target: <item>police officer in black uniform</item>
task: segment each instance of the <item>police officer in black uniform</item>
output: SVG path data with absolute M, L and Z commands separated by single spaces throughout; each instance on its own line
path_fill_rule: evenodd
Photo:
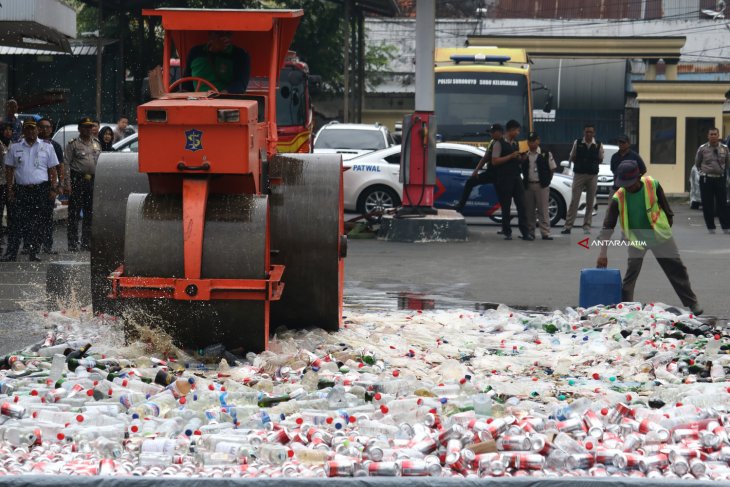
M 519 152 L 519 145 L 516 139 L 520 133 L 521 125 L 515 120 L 509 120 L 506 125 L 506 136 L 492 144 L 492 150 L 491 163 L 494 167 L 495 179 L 495 187 L 502 211 L 502 231 L 505 240 L 512 240 L 512 232 L 510 222 L 512 201 L 514 200 L 518 215 L 518 223 L 522 239 L 530 241 L 534 239 L 528 228 L 524 202 L 524 188 L 521 175 L 522 169 L 522 164 L 525 154 Z

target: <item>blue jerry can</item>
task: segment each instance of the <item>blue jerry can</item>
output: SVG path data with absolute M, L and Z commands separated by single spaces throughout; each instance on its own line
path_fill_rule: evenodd
M 620 271 L 616 269 L 587 268 L 581 270 L 580 281 L 579 305 L 584 308 L 600 304 L 607 305 L 613 305 L 621 302 L 622 290 L 622 281 Z

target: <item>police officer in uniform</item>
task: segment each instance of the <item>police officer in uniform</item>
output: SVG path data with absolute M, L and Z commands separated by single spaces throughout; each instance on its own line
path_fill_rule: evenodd
M 83 218 L 81 236 L 81 250 L 90 250 L 94 177 L 97 161 L 102 148 L 100 142 L 92 136 L 94 122 L 90 117 L 85 117 L 78 122 L 79 137 L 69 142 L 64 153 L 65 165 L 69 173 L 65 180 L 65 190 L 69 196 L 68 221 L 67 235 L 68 239 L 68 250 L 74 252 L 79 250 L 78 220 L 83 209 Z
M 23 127 L 23 140 L 11 145 L 5 158 L 6 176 L 8 187 L 8 199 L 14 206 L 8 246 L 5 256 L 1 260 L 7 262 L 16 260 L 21 238 L 28 244 L 29 261 L 41 261 L 37 256 L 42 235 L 43 214 L 48 205 L 48 199 L 55 199 L 59 191 L 58 176 L 56 168 L 59 163 L 52 145 L 38 140 L 37 123 L 33 120 L 27 120 Z
M 730 234 L 730 209 L 727 204 L 726 173 L 727 169 L 730 165 L 730 149 L 719 141 L 719 129 L 711 128 L 708 132 L 708 142 L 699 147 L 696 155 L 695 166 L 699 172 L 700 191 L 703 214 L 707 229 L 711 234 L 715 234 L 715 217 L 719 219 L 721 227 L 726 234 Z

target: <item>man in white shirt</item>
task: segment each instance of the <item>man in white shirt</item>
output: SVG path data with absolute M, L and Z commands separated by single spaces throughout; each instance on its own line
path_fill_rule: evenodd
M 8 194 L 8 201 L 15 206 L 13 213 L 7 251 L 1 261 L 16 261 L 21 239 L 28 245 L 29 261 L 41 261 L 38 255 L 40 239 L 42 234 L 43 212 L 47 205 L 47 199 L 56 197 L 59 190 L 59 181 L 56 167 L 59 163 L 52 144 L 38 140 L 38 129 L 35 120 L 29 120 L 23 124 L 23 140 L 11 145 L 5 158 L 5 163 Z

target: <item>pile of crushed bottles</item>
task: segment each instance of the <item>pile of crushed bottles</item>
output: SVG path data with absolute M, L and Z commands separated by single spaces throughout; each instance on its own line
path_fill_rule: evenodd
M 49 474 L 74 475 L 240 477 L 311 477 L 410 476 L 453 477 L 564 476 L 730 479 L 730 385 L 726 381 L 730 344 L 721 324 L 702 320 L 662 304 L 623 303 L 617 306 L 538 313 L 518 312 L 505 307 L 484 311 L 455 310 L 350 314 L 338 333 L 281 331 L 271 340 L 269 352 L 236 356 L 218 347 L 187 353 L 177 350 L 155 351 L 149 342 L 123 348 L 118 323 L 83 312 L 73 317 L 56 312 L 45 316 L 50 331 L 42 342 L 2 359 L 0 374 L 0 475 Z

